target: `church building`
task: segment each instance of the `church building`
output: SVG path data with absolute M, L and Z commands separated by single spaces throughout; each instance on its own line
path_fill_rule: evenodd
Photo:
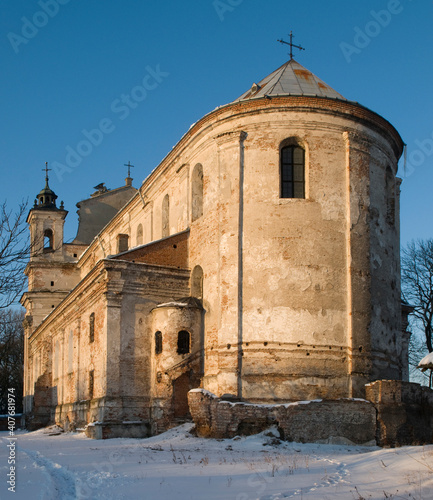
M 21 301 L 27 312 L 25 320 L 25 411 L 31 426 L 57 423 L 67 429 L 86 427 L 93 437 L 145 436 L 161 432 L 188 416 L 188 390 L 201 387 L 219 396 L 230 394 L 244 401 L 269 404 L 314 399 L 365 398 L 365 385 L 376 380 L 408 380 L 408 334 L 402 326 L 400 289 L 399 208 L 400 179 L 395 177 L 404 142 L 394 127 L 377 113 L 341 95 L 292 58 L 230 103 L 220 106 L 195 123 L 136 190 L 128 174 L 125 186 L 109 191 L 101 184 L 90 198 L 79 203 L 79 229 L 73 243 L 63 243 L 63 226 L 67 211 L 50 187 L 48 178 L 28 216 L 33 251 L 26 270 L 30 284 Z

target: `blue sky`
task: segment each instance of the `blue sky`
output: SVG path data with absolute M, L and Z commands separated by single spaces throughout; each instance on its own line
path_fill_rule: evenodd
M 288 59 L 287 48 L 275 41 L 293 31 L 296 42 L 307 49 L 295 55 L 297 60 L 347 98 L 357 101 L 382 115 L 394 125 L 408 146 L 408 169 L 403 173 L 401 217 L 402 244 L 413 238 L 433 238 L 433 227 L 429 216 L 433 208 L 433 107 L 432 96 L 433 2 L 429 0 L 335 0 L 328 2 L 317 0 L 219 0 L 156 1 L 138 0 L 0 0 L 1 100 L 0 160 L 2 176 L 0 198 L 13 208 L 25 197 L 31 204 L 44 183 L 44 162 L 58 167 L 50 175 L 50 184 L 69 212 L 65 229 L 66 239 L 72 239 L 77 231 L 76 202 L 89 196 L 95 185 L 104 181 L 109 189 L 123 185 L 128 161 L 133 164 L 134 184 L 137 188 L 194 122 L 213 109 L 233 100 Z M 74 166 L 67 166 L 67 154 L 87 138 L 92 137 L 93 145 L 73 160 Z M 144 79 L 148 87 L 145 94 L 136 88 Z

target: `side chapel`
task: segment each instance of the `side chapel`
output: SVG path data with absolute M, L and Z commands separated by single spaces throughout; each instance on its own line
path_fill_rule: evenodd
M 408 380 L 408 334 L 402 327 L 400 291 L 399 206 L 400 179 L 395 177 L 404 142 L 394 127 L 377 113 L 344 97 L 292 58 L 233 101 L 200 118 L 136 190 L 128 174 L 125 186 L 108 191 L 102 184 L 90 198 L 79 202 L 79 228 L 73 243 L 63 243 L 63 225 L 67 212 L 49 186 L 49 177 L 28 216 L 33 251 L 26 270 L 30 286 L 21 301 L 27 311 L 25 322 L 25 411 L 33 427 L 55 422 L 66 428 L 87 427 L 93 437 L 144 436 L 161 432 L 188 415 L 187 392 L 199 386 L 217 395 L 230 394 L 250 402 L 273 403 L 315 399 L 364 398 L 365 384 L 379 379 Z

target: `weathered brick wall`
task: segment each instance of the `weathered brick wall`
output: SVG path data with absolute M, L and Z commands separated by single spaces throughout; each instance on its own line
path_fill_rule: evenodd
M 367 401 L 350 399 L 309 401 L 279 405 L 260 405 L 244 403 L 234 403 L 222 400 L 211 393 L 202 389 L 196 389 L 189 392 L 188 397 L 191 414 L 196 425 L 197 433 L 201 436 L 217 438 L 229 438 L 239 434 L 247 435 L 257 433 L 272 425 L 277 425 L 284 439 L 289 441 L 306 442 L 329 441 L 346 442 L 350 441 L 359 444 L 374 442 L 376 430 L 376 411 L 373 404 Z
M 188 268 L 188 241 L 189 231 L 184 231 L 173 236 L 159 240 L 137 248 L 115 257 L 115 259 L 149 264 Z
M 400 381 L 388 380 L 379 380 L 366 385 L 366 398 L 374 403 L 377 410 L 377 443 L 382 446 L 397 446 L 433 443 L 433 391 L 427 387 L 423 387 L 418 384 Z

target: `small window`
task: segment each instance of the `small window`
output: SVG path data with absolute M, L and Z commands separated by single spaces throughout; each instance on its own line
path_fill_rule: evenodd
M 177 353 L 180 354 L 186 354 L 190 352 L 190 335 L 188 331 L 183 330 L 178 333 L 178 344 Z
M 94 370 L 91 370 L 89 373 L 89 399 L 93 399 L 94 393 Z
M 155 331 L 155 354 L 157 355 L 162 353 L 162 333 L 161 331 L 157 331 L 156 333 Z
M 90 343 L 94 342 L 94 336 L 95 318 L 95 313 L 91 313 L 90 317 L 89 318 L 89 341 Z
M 117 243 L 118 243 L 117 253 L 120 253 L 128 251 L 129 247 L 129 236 L 126 234 L 119 234 Z
M 301 147 L 294 145 L 290 145 L 281 149 L 280 168 L 280 194 L 281 198 L 305 198 L 305 152 Z

